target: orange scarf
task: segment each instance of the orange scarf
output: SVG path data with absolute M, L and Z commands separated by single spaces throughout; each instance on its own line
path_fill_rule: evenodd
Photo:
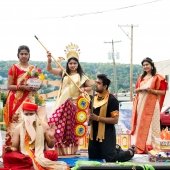
M 25 149 L 30 157 L 34 162 L 35 165 L 37 166 L 38 170 L 47 170 L 40 165 L 38 163 L 35 159 L 35 157 L 34 153 L 30 148 L 30 143 L 29 145 L 30 138 L 27 132 L 26 131 L 25 138 Z

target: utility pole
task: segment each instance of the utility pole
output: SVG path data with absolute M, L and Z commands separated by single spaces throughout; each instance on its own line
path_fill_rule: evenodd
M 114 52 L 115 54 L 114 50 L 115 52 L 114 47 L 114 43 L 122 42 L 120 41 L 113 41 L 113 38 L 112 41 L 108 42 L 103 42 L 106 43 L 111 43 L 112 45 L 112 53 L 111 57 L 112 55 L 113 69 L 113 84 L 115 96 L 117 99 L 117 75 L 116 66 L 115 56 Z
M 130 101 L 134 100 L 133 99 L 133 25 L 131 25 L 131 53 L 130 57 L 131 55 L 130 59 L 131 57 L 130 62 Z
M 128 25 L 122 26 L 118 25 L 125 35 L 130 39 L 131 43 L 130 58 L 130 101 L 134 100 L 133 99 L 133 30 L 134 26 L 132 23 L 130 26 Z M 130 27 L 131 29 L 131 35 L 129 36 L 122 28 L 122 27 Z

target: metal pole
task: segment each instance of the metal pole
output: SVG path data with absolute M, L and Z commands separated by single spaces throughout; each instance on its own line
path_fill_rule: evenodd
M 115 97 L 117 97 L 117 80 L 116 67 L 115 59 L 114 50 L 114 42 L 112 39 L 112 55 L 113 69 L 113 79 L 114 87 Z
M 133 99 L 133 25 L 131 25 L 131 52 L 130 67 L 130 101 L 134 100 Z
M 120 41 L 113 41 L 113 40 L 110 42 L 103 42 L 106 43 L 111 43 L 112 45 L 112 55 L 113 69 L 113 85 L 114 89 L 115 97 L 117 97 L 117 76 L 116 65 L 114 53 L 114 43 L 122 42 Z
M 130 25 L 131 29 L 131 36 L 129 36 L 129 34 L 125 32 L 122 28 L 123 27 L 129 27 L 129 25 L 123 25 L 125 26 L 121 25 L 118 25 L 125 35 L 130 39 L 131 45 L 130 54 L 131 52 L 130 57 L 130 101 L 134 100 L 133 99 L 133 31 L 134 25 L 132 24 Z

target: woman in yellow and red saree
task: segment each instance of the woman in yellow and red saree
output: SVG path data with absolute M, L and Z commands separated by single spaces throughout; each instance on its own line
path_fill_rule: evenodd
M 20 109 L 23 102 L 29 98 L 30 101 L 34 101 L 34 95 L 33 97 L 34 92 L 38 90 L 37 88 L 33 88 L 28 86 L 27 83 L 28 77 L 29 79 L 28 73 L 30 70 L 34 68 L 34 66 L 29 64 L 30 52 L 30 51 L 29 47 L 23 45 L 18 48 L 18 54 L 17 54 L 19 61 L 18 63 L 12 65 L 8 72 L 8 89 L 9 91 L 7 97 L 6 103 L 4 109 L 4 118 L 7 129 L 5 145 L 10 145 L 11 143 L 11 136 L 15 126 L 19 123 L 20 119 L 20 113 L 21 109 Z
M 51 55 L 49 52 L 47 55 L 48 59 L 47 70 L 51 73 L 56 75 L 62 77 L 62 80 L 57 99 L 56 104 L 53 110 L 54 110 L 53 113 L 49 119 L 49 124 L 54 123 L 55 123 L 56 127 L 57 127 L 55 135 L 56 141 L 56 148 L 58 151 L 58 155 L 76 154 L 76 153 L 78 149 L 79 142 L 78 138 L 75 133 L 75 129 L 76 121 L 75 116 L 78 109 L 77 108 L 77 103 L 78 99 L 82 92 L 87 91 L 85 92 L 89 92 L 92 88 L 91 86 L 93 82 L 89 80 L 89 79 L 84 73 L 79 62 L 79 50 L 77 45 L 71 43 L 71 44 L 66 47 L 66 54 L 67 60 L 66 69 L 66 73 L 60 68 L 52 68 L 51 65 Z M 76 85 L 81 88 L 80 89 L 76 87 Z
M 145 153 L 146 153 L 153 148 L 152 144 L 155 138 L 159 138 L 160 136 L 160 112 L 164 101 L 165 93 L 166 95 L 167 83 L 165 79 L 165 78 L 158 74 L 156 74 L 156 69 L 153 61 L 149 58 L 145 58 L 141 63 L 143 68 L 143 73 L 138 79 L 136 85 L 136 90 L 135 88 L 136 95 L 133 102 L 132 122 L 131 126 L 132 142 L 136 147 L 136 152 L 140 154 Z

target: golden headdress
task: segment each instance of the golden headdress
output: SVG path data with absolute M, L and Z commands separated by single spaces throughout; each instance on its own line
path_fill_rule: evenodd
M 69 60 L 71 58 L 77 58 L 79 60 L 80 49 L 79 49 L 78 45 L 71 43 L 68 45 L 67 45 L 65 50 L 63 51 L 65 51 L 67 60 Z

